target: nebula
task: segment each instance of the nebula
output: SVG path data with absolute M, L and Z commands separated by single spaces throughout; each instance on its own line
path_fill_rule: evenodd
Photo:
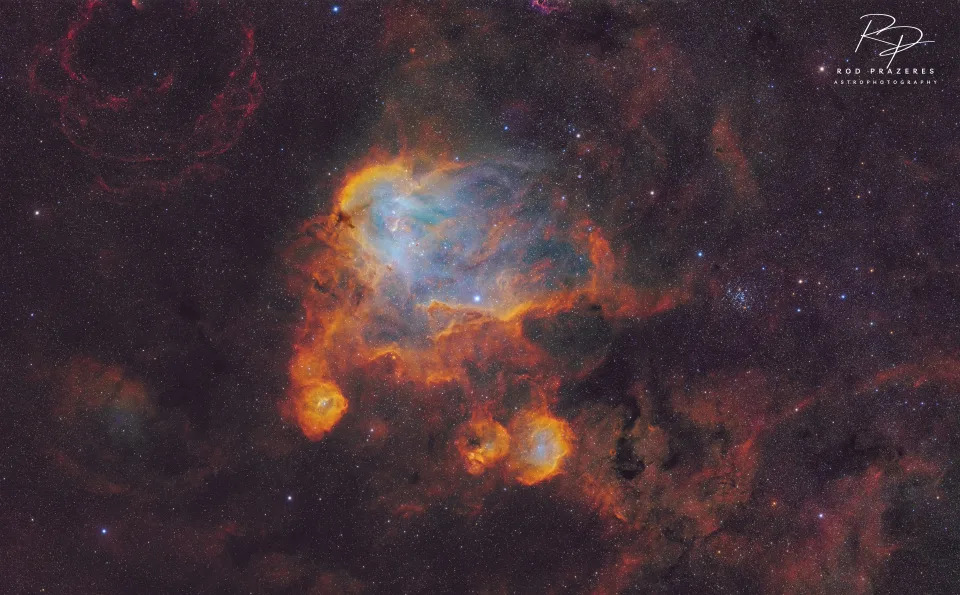
M 93 191 L 110 196 L 123 196 L 135 191 L 160 196 L 195 178 L 214 179 L 219 169 L 213 159 L 233 147 L 262 100 L 263 90 L 259 79 L 254 30 L 243 22 L 236 25 L 231 70 L 224 76 L 214 75 L 215 64 L 200 65 L 188 51 L 191 44 L 213 42 L 193 0 L 146 6 L 141 2 L 128 5 L 102 0 L 84 0 L 62 37 L 52 44 L 38 45 L 28 73 L 31 91 L 57 105 L 59 129 L 74 147 L 98 163 Z M 121 53 L 142 53 L 141 62 L 149 67 L 106 69 L 96 53 L 102 45 L 113 42 L 128 44 Z M 162 40 L 164 28 L 177 31 L 181 44 L 163 47 L 161 52 L 149 42 Z M 125 24 L 118 41 L 106 29 L 116 20 Z
M 475 475 L 482 473 L 505 457 L 510 449 L 510 435 L 502 425 L 491 419 L 480 418 L 471 421 L 462 427 L 456 445 L 463 459 L 463 463 L 468 473 Z
M 296 414 L 298 422 L 304 433 L 309 439 L 318 439 L 331 430 L 341 418 L 348 407 L 348 403 L 337 387 L 329 383 L 319 383 L 305 388 L 296 404 Z
M 599 0 L 422 1 L 80 0 L 0 3 L 0 172 L 3 182 L 0 318 L 0 585 L 9 593 L 960 593 L 960 249 L 956 198 L 960 156 L 951 32 L 960 30 L 960 13 L 935 0 L 891 15 L 935 41 L 899 53 L 893 67 L 937 73 L 935 85 L 845 85 L 836 72 L 884 69 L 889 59 L 857 47 L 860 11 L 841 1 L 736 3 Z
M 368 168 L 351 179 L 342 193 L 340 212 L 350 226 L 359 256 L 386 268 L 374 282 L 380 287 L 380 298 L 391 303 L 380 307 L 398 306 L 403 316 L 416 316 L 416 308 L 434 303 L 502 313 L 547 291 L 575 287 L 588 277 L 591 265 L 586 248 L 565 237 L 551 216 L 549 201 L 532 202 L 528 196 L 533 175 L 518 164 L 488 162 L 474 164 L 438 163 L 427 172 L 416 172 L 413 165 L 398 162 Z
M 610 324 L 651 307 L 650 300 L 619 280 L 615 254 L 597 225 L 562 208 L 544 192 L 543 164 L 491 157 L 469 162 L 410 154 L 395 156 L 377 153 L 344 178 L 331 213 L 311 219 L 288 251 L 293 289 L 301 295 L 305 317 L 296 334 L 295 355 L 290 364 L 291 395 L 281 407 L 310 440 L 323 438 L 347 411 L 346 402 L 372 399 L 359 386 L 356 375 L 384 375 L 383 381 L 422 385 L 426 393 L 439 386 L 448 397 L 446 424 L 462 424 L 456 446 L 468 474 L 478 475 L 506 460 L 504 475 L 526 485 L 541 482 L 563 471 L 563 460 L 574 450 L 575 436 L 568 423 L 551 415 L 562 381 L 588 372 L 599 360 Z M 572 340 L 570 333 L 584 333 L 584 350 L 575 365 L 557 368 L 566 356 L 555 349 L 555 342 Z M 379 404 L 358 408 L 358 415 L 373 415 Z
M 529 485 L 540 482 L 560 472 L 563 460 L 570 453 L 572 436 L 569 426 L 563 421 L 544 414 L 522 412 L 512 422 L 512 433 L 515 438 L 515 446 L 511 456 L 510 465 L 518 482 Z

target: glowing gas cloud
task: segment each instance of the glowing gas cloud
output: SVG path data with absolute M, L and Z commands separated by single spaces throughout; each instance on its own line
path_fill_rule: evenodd
M 383 266 L 375 279 L 385 291 L 378 296 L 384 308 L 393 306 L 412 318 L 410 331 L 418 335 L 426 322 L 418 307 L 435 303 L 501 312 L 543 292 L 579 286 L 592 268 L 585 249 L 559 233 L 549 215 L 550 205 L 546 201 L 531 204 L 520 202 L 521 195 L 529 191 L 529 172 L 512 164 L 442 165 L 432 171 L 419 174 L 396 162 L 370 168 L 351 180 L 342 195 L 341 212 L 350 221 L 359 254 Z
M 298 422 L 305 435 L 312 439 L 319 439 L 335 426 L 346 410 L 348 405 L 346 400 L 337 387 L 330 383 L 320 383 L 304 388 L 302 398 L 297 402 L 296 414 Z
M 524 484 L 533 484 L 553 476 L 559 472 L 563 460 L 570 452 L 571 431 L 566 422 L 541 413 L 525 412 L 515 417 L 512 424 L 516 441 L 516 447 L 510 461 L 510 465 L 518 481 Z
M 456 443 L 458 451 L 462 457 L 466 470 L 473 475 L 481 474 L 506 456 L 510 447 L 510 437 L 506 429 L 500 424 L 490 418 L 480 418 L 471 421 L 462 428 Z
M 663 307 L 617 279 L 615 254 L 596 224 L 567 210 L 561 193 L 548 190 L 542 172 L 532 162 L 487 158 L 467 163 L 414 155 L 374 156 L 345 178 L 330 213 L 307 222 L 288 252 L 292 289 L 301 296 L 305 317 L 297 330 L 290 369 L 291 391 L 284 410 L 310 440 L 321 439 L 351 415 L 346 402 L 360 399 L 366 403 L 356 411 L 358 425 L 378 416 L 382 405 L 369 387 L 397 386 L 388 396 L 392 406 L 400 393 L 436 402 L 416 403 L 462 429 L 450 442 L 462 470 L 478 476 L 495 467 L 512 480 L 531 485 L 557 475 L 574 449 L 575 436 L 567 422 L 553 415 L 560 383 L 587 371 L 599 361 L 616 320 L 628 314 Z

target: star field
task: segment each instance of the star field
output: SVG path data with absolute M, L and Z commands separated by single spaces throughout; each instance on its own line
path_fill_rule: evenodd
M 0 592 L 16 593 L 956 593 L 960 588 L 960 232 L 956 9 L 946 2 L 682 3 L 555 0 L 292 2 L 83 0 L 0 5 L 0 226 L 0 527 Z M 880 41 L 859 41 L 867 13 L 889 13 L 933 41 L 895 54 L 892 67 L 934 69 L 935 75 L 867 74 L 891 61 Z

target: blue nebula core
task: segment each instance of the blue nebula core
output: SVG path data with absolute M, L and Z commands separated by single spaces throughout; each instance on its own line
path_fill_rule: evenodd
M 411 185 L 408 180 L 381 179 L 368 186 L 357 213 L 351 213 L 369 249 L 380 262 L 388 266 L 394 281 L 378 289 L 399 308 L 406 303 L 421 305 L 436 301 L 452 305 L 488 308 L 508 307 L 545 292 L 574 287 L 586 281 L 591 265 L 585 246 L 578 246 L 564 233 L 555 213 L 551 213 L 549 197 L 533 182 L 528 171 L 512 165 L 490 163 L 434 172 L 424 176 Z
M 562 449 L 555 436 L 550 430 L 544 429 L 540 429 L 533 434 L 530 447 L 524 454 L 529 463 L 538 466 L 543 466 L 550 465 L 562 455 Z

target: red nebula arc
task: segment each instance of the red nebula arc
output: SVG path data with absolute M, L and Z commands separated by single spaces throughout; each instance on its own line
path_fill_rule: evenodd
M 97 27 L 118 14 L 120 7 L 101 0 L 86 0 L 62 37 L 52 44 L 39 46 L 29 68 L 29 84 L 32 92 L 57 104 L 59 128 L 72 145 L 100 163 L 95 185 L 102 191 L 123 194 L 135 188 L 165 192 L 198 174 L 209 174 L 216 169 L 211 160 L 234 146 L 264 97 L 258 71 L 259 63 L 255 53 L 255 35 L 252 27 L 241 23 L 233 66 L 210 100 L 196 109 L 190 118 L 179 117 L 179 107 L 196 91 L 195 86 L 183 73 L 184 65 L 173 63 L 131 81 L 110 80 L 80 59 L 86 44 L 95 44 L 104 33 Z M 183 26 L 197 22 L 199 5 L 191 0 L 165 16 Z M 138 10 L 130 18 L 132 23 L 147 27 L 146 20 L 158 17 L 134 5 Z

